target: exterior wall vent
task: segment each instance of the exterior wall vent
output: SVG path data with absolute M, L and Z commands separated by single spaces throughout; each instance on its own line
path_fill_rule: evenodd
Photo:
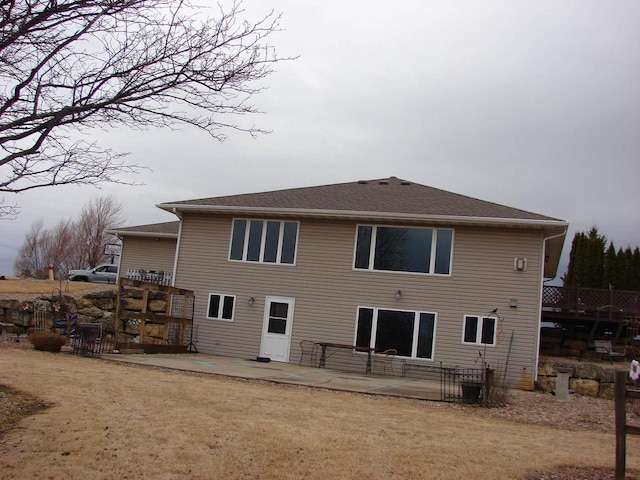
M 527 259 L 525 258 L 516 258 L 518 257 L 514 258 L 514 270 L 519 271 L 526 271 L 527 265 Z

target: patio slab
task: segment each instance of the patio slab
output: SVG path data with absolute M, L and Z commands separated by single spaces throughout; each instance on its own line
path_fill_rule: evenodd
M 399 376 L 370 374 L 366 375 L 343 371 L 277 362 L 260 362 L 250 359 L 243 359 L 205 354 L 188 354 L 105 354 L 101 357 L 109 360 L 171 369 L 259 380 L 285 384 L 299 385 L 325 389 L 430 400 L 440 400 L 440 386 L 437 382 Z

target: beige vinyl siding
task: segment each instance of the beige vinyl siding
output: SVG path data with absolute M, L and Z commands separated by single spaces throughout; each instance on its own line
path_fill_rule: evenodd
M 296 264 L 292 266 L 228 261 L 232 217 L 188 214 L 184 216 L 176 286 L 196 290 L 196 323 L 198 327 L 198 349 L 203 352 L 253 359 L 259 354 L 266 295 L 295 298 L 290 362 L 297 363 L 300 354 L 299 345 L 300 340 L 326 341 L 352 344 L 354 340 L 357 306 L 431 312 L 437 313 L 434 359 L 431 363 L 474 367 L 480 350 L 484 353 L 484 346 L 461 344 L 464 314 L 484 316 L 497 307 L 502 320 L 502 342 L 495 347 L 487 347 L 485 360 L 498 369 L 506 365 L 511 331 L 514 335 L 509 362 L 509 380 L 518 383 L 524 369 L 531 376 L 535 365 L 541 272 L 542 234 L 534 230 L 455 227 L 451 276 L 364 271 L 352 269 L 357 222 L 306 220 L 300 221 Z M 205 318 L 208 293 L 237 295 L 233 323 L 210 320 Z M 364 371 L 363 356 L 344 351 L 333 355 L 326 365 Z M 528 262 L 526 272 L 513 271 L 514 257 L 526 257 Z M 509 299 L 518 299 L 518 308 L 509 308 Z M 403 297 L 398 301 L 393 294 L 399 289 Z M 249 296 L 256 298 L 253 307 L 247 304 Z M 396 373 L 400 364 L 396 360 Z
M 127 269 L 139 269 L 161 271 L 172 273 L 175 259 L 176 239 L 126 236 L 123 241 L 122 255 L 119 270 L 120 274 L 126 273 Z

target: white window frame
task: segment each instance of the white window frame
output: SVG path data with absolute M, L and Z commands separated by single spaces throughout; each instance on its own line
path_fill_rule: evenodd
M 352 268 L 355 271 L 372 271 L 386 273 L 395 273 L 417 275 L 425 275 L 441 277 L 451 277 L 454 251 L 454 244 L 455 230 L 452 228 L 440 228 L 424 226 L 425 227 L 413 227 L 390 225 L 356 224 L 353 255 Z M 399 270 L 383 270 L 374 268 L 375 262 L 375 254 L 378 228 L 394 228 L 413 229 L 432 230 L 434 233 L 432 237 L 430 257 L 429 272 L 414 272 Z M 436 258 L 437 237 L 439 231 L 451 231 L 451 236 L 450 253 L 449 258 L 448 273 L 434 273 Z M 372 227 L 371 242 L 369 253 L 369 263 L 367 268 L 362 268 L 356 267 L 356 257 L 358 249 L 358 232 L 360 227 Z
M 478 345 L 482 346 L 495 347 L 497 343 L 499 325 L 498 324 L 498 319 L 493 316 L 468 314 L 463 317 L 462 335 L 461 342 L 465 345 Z M 492 343 L 482 343 L 482 332 L 485 320 L 494 320 L 494 326 Z M 465 341 L 465 336 L 467 321 L 468 318 L 476 318 L 477 322 L 475 338 L 474 342 Z
M 370 347 L 375 347 L 377 338 L 377 332 L 378 314 L 379 310 L 383 310 L 410 313 L 414 313 L 414 321 L 412 337 L 411 356 L 397 355 L 402 358 L 429 361 L 435 360 L 436 336 L 438 317 L 437 313 L 432 311 L 418 310 L 411 310 L 392 308 L 385 308 L 366 306 L 358 306 L 356 310 L 356 318 L 353 345 L 356 345 L 358 330 L 358 324 L 360 309 L 366 309 L 373 310 L 372 329 L 370 339 Z M 431 357 L 417 357 L 420 321 L 420 314 L 429 314 L 434 316 L 433 327 L 433 335 L 431 347 Z
M 295 266 L 297 260 L 298 244 L 300 232 L 300 222 L 298 221 L 271 219 L 241 218 L 232 218 L 231 227 L 231 235 L 229 245 L 228 260 L 232 262 L 257 263 L 272 265 Z M 268 222 L 276 222 L 280 224 L 276 258 L 275 262 L 268 262 L 264 261 L 266 242 L 267 228 Z M 282 263 L 282 258 L 284 238 L 284 227 L 286 223 L 291 223 L 296 224 L 296 237 L 294 246 L 293 259 L 293 263 Z M 247 260 L 250 234 L 250 227 L 251 223 L 257 221 L 263 223 L 260 242 L 259 260 Z M 241 259 L 231 259 L 235 224 L 236 220 L 242 220 L 246 221 L 246 226 L 244 234 L 242 257 Z
M 234 321 L 236 304 L 236 295 L 232 295 L 217 293 L 209 293 L 208 298 L 205 317 L 209 319 L 221 321 L 232 322 Z M 219 305 L 218 316 L 214 317 L 209 315 L 212 297 L 216 296 L 220 298 Z M 226 298 L 231 298 L 233 302 L 232 310 L 231 314 L 231 318 L 226 318 L 222 317 L 224 309 L 224 303 Z

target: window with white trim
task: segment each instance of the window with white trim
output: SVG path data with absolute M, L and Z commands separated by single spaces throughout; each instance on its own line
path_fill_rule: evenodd
M 406 311 L 363 307 L 359 307 L 356 325 L 355 346 L 374 347 L 378 353 L 390 349 L 396 349 L 399 356 L 412 358 L 433 359 L 435 336 L 436 314 L 432 312 Z
M 236 261 L 287 264 L 294 264 L 298 232 L 298 222 L 292 222 L 272 220 L 238 219 L 234 219 L 232 231 L 229 259 Z
M 359 225 L 357 229 L 354 265 L 354 269 L 406 272 L 440 275 L 449 275 L 451 271 L 451 264 L 453 240 L 453 230 L 448 229 L 415 228 L 363 225 Z
M 208 302 L 207 313 L 206 318 L 227 321 L 233 321 L 235 302 L 235 296 L 231 295 L 224 295 L 210 292 Z
M 493 346 L 496 344 L 497 327 L 497 319 L 494 317 L 485 317 L 470 315 L 465 315 L 464 319 L 462 344 L 486 345 Z

